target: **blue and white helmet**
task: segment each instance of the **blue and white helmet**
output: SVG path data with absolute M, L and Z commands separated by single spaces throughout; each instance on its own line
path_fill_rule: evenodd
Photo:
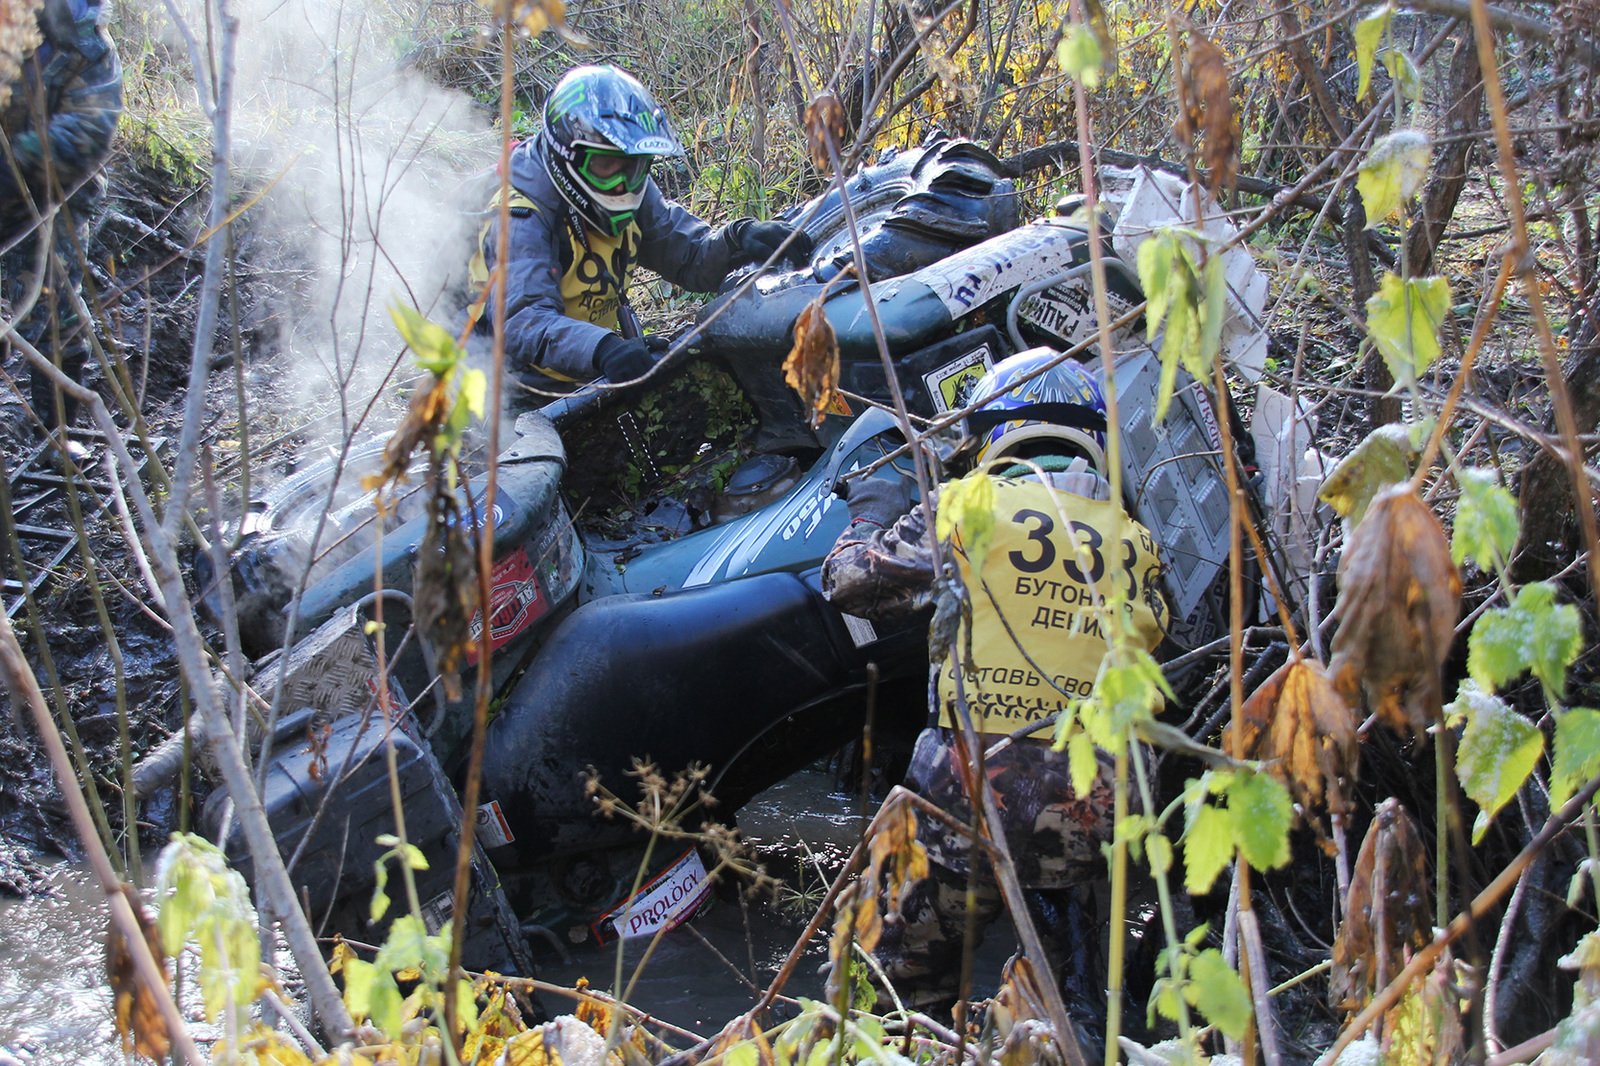
M 1004 456 L 1024 457 L 1042 454 L 1080 455 L 1087 459 L 1098 474 L 1105 477 L 1106 405 L 1099 383 L 1092 374 L 1070 358 L 1040 373 L 1035 373 L 1060 357 L 1060 353 L 1045 346 L 1018 353 L 993 366 L 975 385 L 970 403 L 979 406 L 967 419 L 967 432 L 976 444 L 976 463 Z

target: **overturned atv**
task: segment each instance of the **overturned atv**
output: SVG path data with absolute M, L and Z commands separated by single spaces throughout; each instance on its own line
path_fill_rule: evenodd
M 530 941 L 640 934 L 679 920 L 704 898 L 703 871 L 693 853 L 666 856 L 660 879 L 629 901 L 644 840 L 625 824 L 599 820 L 583 782 L 586 767 L 627 801 L 635 760 L 648 760 L 669 777 L 699 763 L 726 819 L 760 791 L 860 733 L 872 675 L 879 731 L 910 738 L 924 720 L 927 670 L 925 619 L 886 628 L 841 615 L 819 592 L 818 567 L 849 519 L 832 488 L 841 475 L 883 460 L 905 442 L 896 421 L 880 409 L 847 400 L 811 429 L 790 394 L 774 385 L 800 309 L 818 298 L 840 341 L 842 386 L 857 396 L 885 403 L 890 395 L 859 282 L 837 278 L 852 256 L 836 191 L 793 212 L 817 243 L 809 267 L 730 280 L 727 293 L 705 309 L 691 345 L 698 358 L 654 387 L 668 391 L 707 366 L 726 367 L 760 416 L 759 440 L 787 440 L 789 455 L 754 452 L 740 438 L 688 439 L 683 463 L 656 463 L 635 417 L 658 393 L 630 397 L 619 415 L 600 398 L 568 398 L 516 418 L 514 442 L 498 457 L 498 491 L 479 517 L 495 525 L 493 598 L 487 609 L 499 710 L 488 731 L 466 965 L 527 972 Z M 376 544 L 368 499 L 334 489 L 336 470 L 302 473 L 245 518 L 250 532 L 232 564 L 243 637 L 258 654 L 255 685 L 268 690 L 284 677 L 286 718 L 265 745 L 268 814 L 317 919 L 369 941 L 384 934 L 366 929 L 378 835 L 394 831 L 383 745 L 395 742 L 408 835 L 441 874 L 418 887 L 430 926 L 446 916 L 459 805 L 450 775 L 459 774 L 472 722 L 469 704 L 449 702 L 434 683 L 433 652 L 415 631 L 398 644 L 388 705 L 379 708 L 376 663 L 364 632 L 378 567 L 388 633 L 404 631 L 425 518 L 404 513 Z M 928 418 L 957 408 L 982 372 L 1009 354 L 1045 343 L 1061 351 L 1092 337 L 1085 227 L 1066 215 L 1018 226 L 1011 183 L 982 148 L 940 140 L 862 170 L 846 187 L 863 226 L 862 251 L 895 370 L 912 412 Z M 1202 644 L 1224 629 L 1227 494 L 1214 460 L 1222 445 L 1217 416 L 1203 390 L 1182 387 L 1165 424 L 1150 425 L 1160 365 L 1124 331 L 1116 367 L 1130 508 L 1164 547 L 1174 647 Z M 564 443 L 601 427 L 622 441 L 632 518 L 587 529 L 573 519 L 607 491 L 593 468 L 572 479 Z M 1113 312 L 1122 313 L 1143 299 L 1129 272 L 1113 259 Z M 377 451 L 357 449 L 338 483 L 354 485 Z M 213 835 L 227 823 L 220 793 L 205 812 Z M 897 480 L 912 470 L 902 455 L 872 475 Z M 313 563 L 313 532 L 321 523 L 320 545 L 338 545 Z M 244 855 L 236 832 L 226 841 L 230 855 Z M 310 568 L 297 606 L 291 593 Z

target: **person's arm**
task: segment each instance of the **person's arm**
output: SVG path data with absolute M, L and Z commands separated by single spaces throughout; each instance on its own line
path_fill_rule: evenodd
M 740 246 L 736 222 L 715 229 L 677 203 L 665 199 L 652 178 L 648 183 L 638 217 L 641 235 L 639 262 L 672 283 L 693 292 L 714 293 L 730 271 L 746 261 Z
M 578 381 L 588 381 L 600 374 L 595 354 L 612 332 L 601 326 L 567 316 L 560 288 L 561 266 L 558 241 L 566 241 L 564 217 L 558 210 L 514 208 L 510 223 L 505 318 L 506 352 L 513 369 L 544 368 Z M 498 245 L 497 227 L 492 224 L 485 238 L 485 258 L 492 266 Z
M 926 606 L 936 573 L 936 558 L 928 546 L 926 513 L 920 502 L 906 511 L 910 498 L 905 487 L 870 478 L 850 483 L 849 503 L 852 520 L 824 561 L 821 578 L 824 593 L 842 613 L 875 619 L 889 619 L 910 614 Z
M 122 109 L 120 65 L 116 51 L 91 22 L 80 31 L 77 54 L 63 49 L 48 61 L 44 72 L 47 83 L 58 63 L 88 58 L 88 62 L 53 93 L 47 84 L 45 91 L 54 97 L 54 108 L 48 112 L 44 134 L 32 126 L 12 139 L 10 151 L 38 201 L 46 198 L 44 152 L 48 146 L 54 179 L 68 195 L 106 159 Z M 8 165 L 1 167 L 6 194 L 14 194 L 15 180 Z M 31 115 L 44 102 L 29 100 L 27 106 Z M 31 79 L 21 80 L 19 89 Z

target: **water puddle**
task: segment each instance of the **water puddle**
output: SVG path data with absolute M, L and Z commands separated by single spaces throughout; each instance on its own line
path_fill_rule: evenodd
M 83 869 L 61 863 L 49 878 L 56 895 L 22 900 L 0 900 L 0 1052 L 28 1065 L 121 1061 L 120 1045 L 112 1023 L 111 998 L 105 975 L 104 952 L 108 913 L 103 894 Z
M 834 790 L 832 775 L 807 769 L 761 795 L 738 814 L 739 827 L 758 848 L 759 860 L 785 883 L 776 903 L 769 896 L 741 904 L 733 893 L 722 893 L 691 927 L 665 935 L 634 982 L 629 1001 L 653 1016 L 703 1035 L 713 1034 L 728 1020 L 750 1008 L 777 971 L 876 807 Z M 86 870 L 63 863 L 51 875 L 55 896 L 0 901 L 0 1066 L 123 1062 L 103 966 L 107 911 L 102 894 Z M 599 989 L 613 988 L 617 950 L 590 945 L 575 949 L 568 961 L 546 960 L 537 977 L 568 986 L 583 976 Z M 1013 944 L 1009 927 L 993 927 L 979 954 L 975 972 L 977 996 L 991 993 Z M 788 996 L 819 997 L 824 984 L 819 969 L 827 956 L 825 934 L 810 946 L 784 989 Z M 624 950 L 623 987 L 632 980 L 649 940 L 631 941 Z M 565 1013 L 571 1005 L 552 996 L 545 1003 L 554 1013 Z

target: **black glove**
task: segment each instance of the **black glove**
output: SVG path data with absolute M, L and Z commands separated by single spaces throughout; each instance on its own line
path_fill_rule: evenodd
M 602 374 L 612 383 L 620 383 L 633 380 L 646 374 L 655 364 L 643 339 L 625 339 L 615 334 L 608 334 L 596 349 L 596 363 Z
M 893 481 L 875 477 L 864 477 L 842 482 L 836 491 L 842 491 L 852 520 L 866 520 L 886 528 L 901 516 L 909 512 L 916 501 L 916 486 L 913 480 L 903 477 Z
M 810 260 L 814 243 L 808 235 L 785 223 L 744 219 L 732 224 L 737 227 L 736 235 L 741 252 L 747 261 L 759 264 L 767 262 L 790 235 L 795 234 L 785 251 L 785 261 L 798 268 Z
M 642 338 L 649 352 L 658 359 L 671 348 L 673 341 L 672 337 L 664 333 L 652 333 L 646 335 Z

